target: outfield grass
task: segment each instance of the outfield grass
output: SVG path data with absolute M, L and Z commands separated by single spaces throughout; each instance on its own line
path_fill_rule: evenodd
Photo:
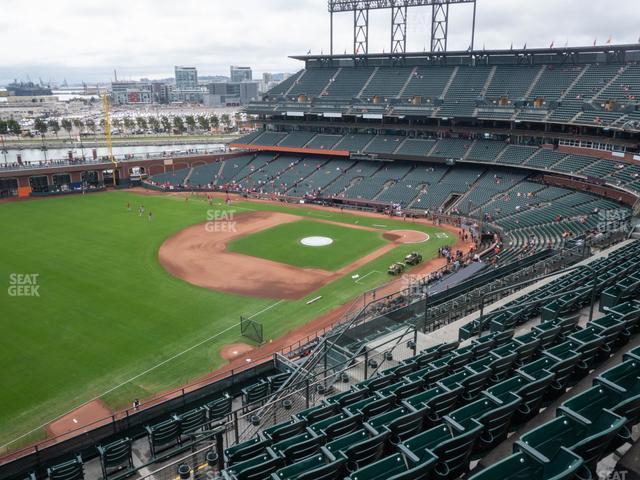
M 30 440 L 43 433 L 39 426 L 98 396 L 114 409 L 129 405 L 133 398 L 143 398 L 202 376 L 224 363 L 217 352 L 222 345 L 243 340 L 237 327 L 155 369 L 154 366 L 238 323 L 240 314 L 251 315 L 275 304 L 271 301 L 225 294 L 196 287 L 169 275 L 157 262 L 157 251 L 164 240 L 181 229 L 207 220 L 207 201 L 195 197 L 188 202 L 177 197 L 139 196 L 123 191 L 0 204 L 0 224 L 4 225 L 0 261 L 0 282 L 3 286 L 0 314 L 2 382 L 0 393 L 0 446 L 33 429 Z M 255 319 L 264 324 L 266 340 L 278 337 L 370 289 L 388 281 L 386 266 L 412 250 L 418 250 L 427 258 L 434 256 L 439 246 L 455 242 L 454 238 L 436 238 L 438 229 L 416 224 L 410 228 L 430 233 L 432 240 L 424 244 L 401 246 L 356 271 L 365 278 L 356 283 L 349 274 L 313 293 L 323 299 L 307 306 L 306 299 L 279 303 Z M 241 202 L 227 207 L 220 203 L 215 208 L 240 211 L 271 210 L 347 223 L 373 226 L 382 220 L 296 207 Z M 8 295 L 11 274 L 38 274 L 39 297 L 13 297 Z M 384 229 L 406 228 L 408 222 L 384 219 Z M 152 222 L 134 212 L 140 203 L 153 212 Z M 134 206 L 132 213 L 126 210 L 128 201 Z
M 301 220 L 296 222 L 279 225 L 254 234 L 243 237 L 229 243 L 227 247 L 230 251 L 283 263 L 303 268 L 316 268 L 332 271 L 336 271 L 361 257 L 378 249 L 386 243 L 380 233 L 309 220 Z M 301 239 L 313 236 L 322 236 L 331 238 L 334 242 L 330 245 L 319 247 L 310 247 L 302 244 Z

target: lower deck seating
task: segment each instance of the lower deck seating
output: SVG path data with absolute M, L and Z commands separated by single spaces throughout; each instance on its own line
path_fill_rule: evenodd
M 563 319 L 546 320 L 526 333 L 514 337 L 513 330 L 495 331 L 461 347 L 459 342 L 437 345 L 382 371 L 342 392 L 326 398 L 317 405 L 299 412 L 283 423 L 268 428 L 253 439 L 227 449 L 225 453 L 226 469 L 221 473 L 226 480 L 253 478 L 292 479 L 309 478 L 343 479 L 416 479 L 428 478 L 453 480 L 467 473 L 472 459 L 479 458 L 515 432 L 519 437 L 513 455 L 473 475 L 472 480 L 592 478 L 596 463 L 620 445 L 631 441 L 630 430 L 640 422 L 639 349 L 629 350 L 622 363 L 604 372 L 594 380 L 594 387 L 563 402 L 554 419 L 533 430 L 521 432 L 522 426 L 539 412 L 547 402 L 565 394 L 568 389 L 640 332 L 640 302 L 634 299 L 630 306 L 619 304 L 629 314 L 626 318 L 613 311 L 582 328 Z M 607 272 L 640 247 L 640 242 L 635 242 L 599 262 L 600 271 Z M 631 265 L 627 261 L 615 274 L 597 277 L 599 287 L 624 279 Z M 526 298 L 539 297 L 542 306 L 556 285 L 529 293 Z

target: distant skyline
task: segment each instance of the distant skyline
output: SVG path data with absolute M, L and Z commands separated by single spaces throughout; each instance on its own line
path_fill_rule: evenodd
M 303 65 L 287 56 L 329 51 L 329 19 L 326 0 L 237 0 L 233 2 L 204 0 L 135 0 L 88 0 L 81 2 L 71 0 L 43 1 L 2 0 L 3 14 L 0 18 L 0 43 L 3 47 L 0 69 L 0 86 L 16 79 L 61 83 L 66 78 L 69 83 L 111 81 L 115 68 L 119 79 L 172 78 L 174 65 L 197 66 L 200 75 L 228 75 L 231 64 L 252 67 L 257 78 L 264 72 L 296 72 Z M 602 46 L 610 38 L 614 44 L 638 43 L 640 35 L 640 16 L 636 0 L 619 0 L 613 4 L 580 0 L 478 0 L 476 48 L 521 48 L 526 43 L 529 48 L 548 47 L 553 42 L 556 47 L 592 45 L 595 39 Z M 471 6 L 451 6 L 449 50 L 465 50 L 470 44 Z M 410 8 L 408 30 L 408 51 L 423 51 L 429 44 L 430 8 Z M 371 11 L 370 52 L 389 51 L 390 21 L 388 12 Z M 352 14 L 337 14 L 335 18 L 335 53 L 352 52 Z

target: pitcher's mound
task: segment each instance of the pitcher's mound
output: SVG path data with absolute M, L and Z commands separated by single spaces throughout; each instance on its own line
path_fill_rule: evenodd
M 247 344 L 242 343 L 228 344 L 221 348 L 220 353 L 221 356 L 224 360 L 231 361 L 236 359 L 253 350 L 254 347 Z

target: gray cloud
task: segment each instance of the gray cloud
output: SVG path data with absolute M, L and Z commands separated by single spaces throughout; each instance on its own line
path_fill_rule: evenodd
M 4 49 L 0 72 L 0 82 L 23 77 L 96 81 L 109 79 L 115 67 L 121 76 L 130 78 L 171 76 L 174 64 L 196 65 L 203 74 L 227 74 L 230 63 L 251 65 L 257 73 L 265 71 L 296 71 L 301 64 L 286 57 L 295 54 L 328 52 L 329 19 L 325 0 L 238 0 L 231 2 L 204 0 L 84 0 L 31 1 L 3 0 L 3 14 L 0 20 L 0 45 L 14 45 Z M 514 46 L 547 47 L 553 40 L 557 46 L 591 45 L 595 38 L 603 45 L 611 35 L 614 43 L 636 43 L 640 34 L 637 0 L 618 0 L 613 9 L 609 3 L 579 0 L 479 0 L 476 46 L 490 48 L 508 48 L 513 41 Z M 464 5 L 451 8 L 450 31 L 450 49 L 466 49 L 470 41 L 471 7 Z M 428 46 L 430 11 L 427 7 L 410 9 L 408 30 L 410 51 L 421 51 Z M 371 12 L 370 51 L 389 51 L 390 21 L 388 12 Z M 335 17 L 335 52 L 351 51 L 352 15 L 342 14 Z

